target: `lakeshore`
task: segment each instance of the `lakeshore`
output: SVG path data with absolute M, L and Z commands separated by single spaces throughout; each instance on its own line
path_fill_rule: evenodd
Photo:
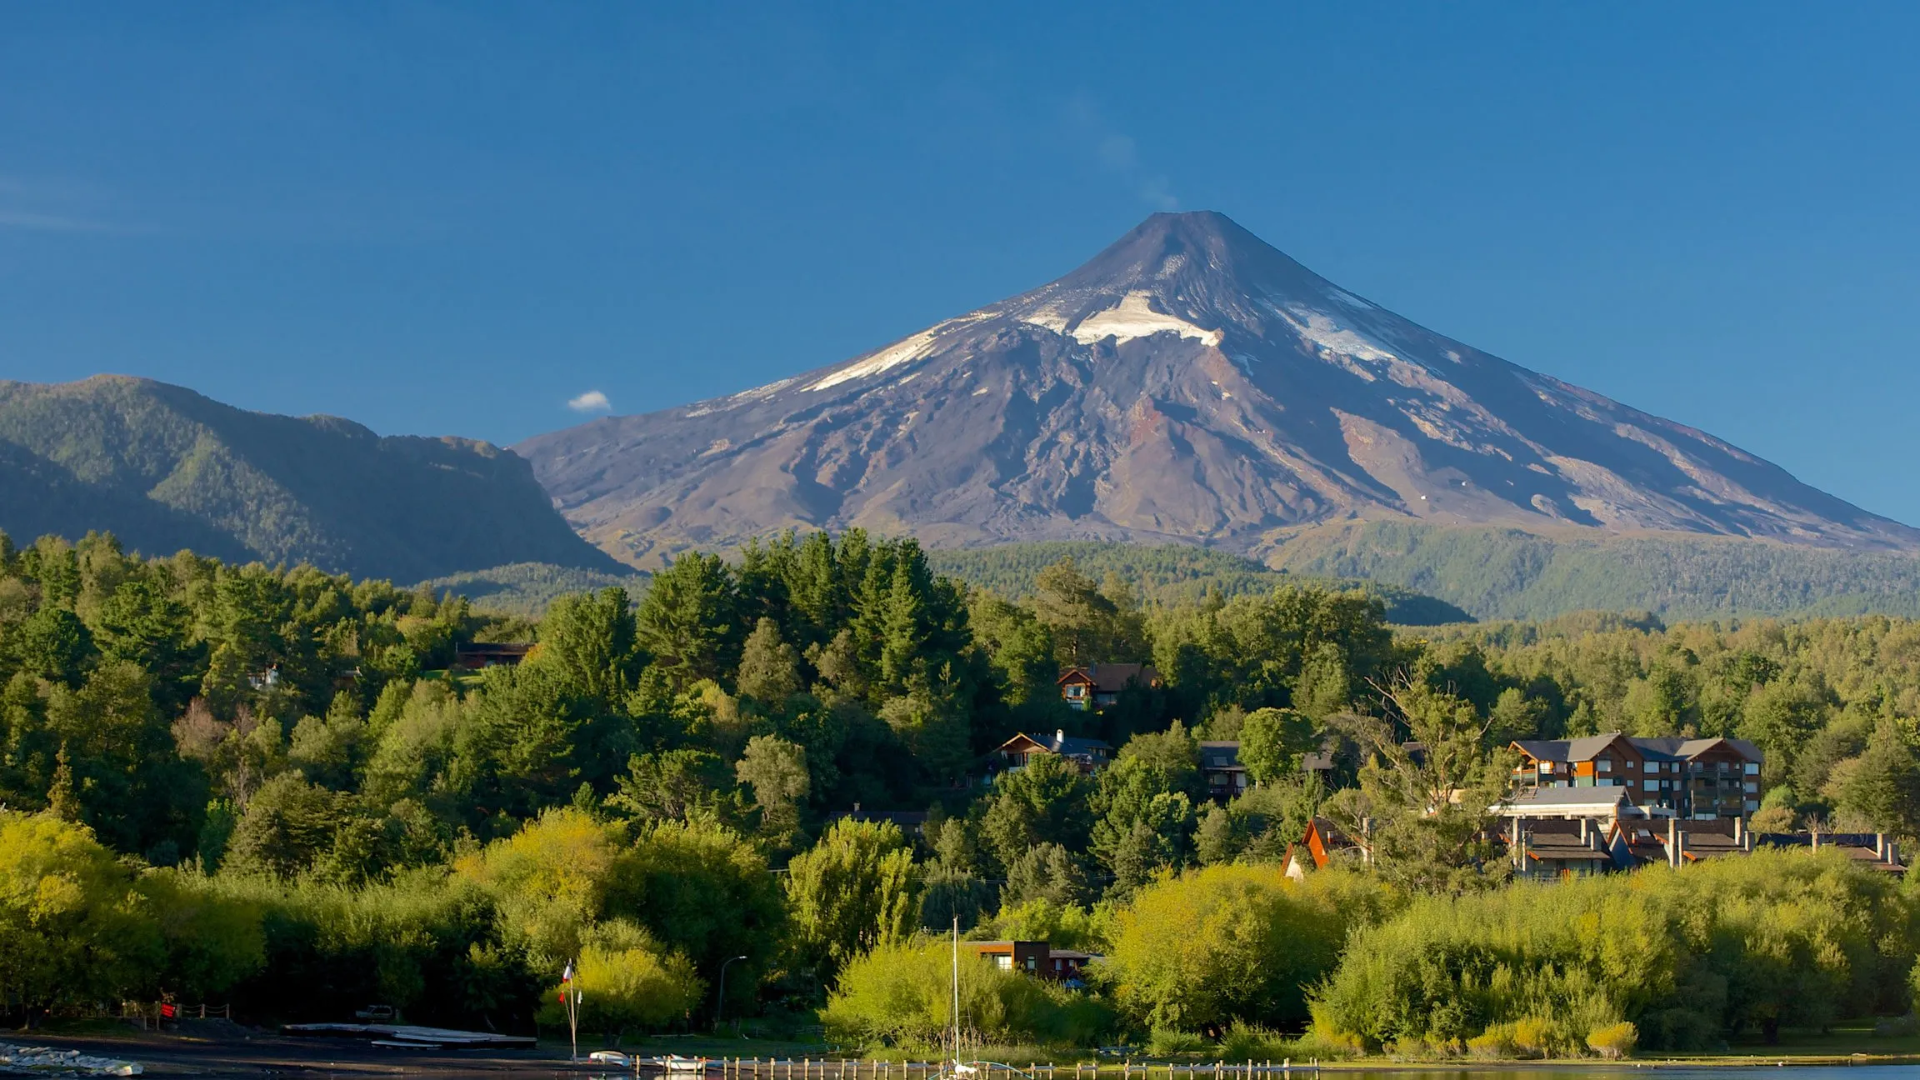
M 570 1059 L 567 1044 L 549 1039 L 523 1050 L 394 1049 L 359 1039 L 296 1037 L 234 1025 L 208 1026 L 207 1030 L 172 1033 L 108 1030 L 7 1032 L 0 1040 L 135 1062 L 152 1077 L 255 1077 L 296 1075 L 314 1077 L 448 1076 L 551 1077 L 571 1075 L 621 1075 L 624 1070 Z M 1308 1080 L 1319 1071 L 1351 1077 L 1397 1074 L 1495 1075 L 1510 1080 L 1531 1073 L 1561 1077 L 1579 1073 L 1610 1074 L 1650 1070 L 1677 1077 L 1693 1072 L 1727 1077 L 1729 1070 L 1789 1068 L 1801 1076 L 1829 1069 L 1920 1066 L 1920 1037 L 1872 1039 L 1861 1029 L 1843 1029 L 1830 1033 L 1786 1033 L 1780 1046 L 1736 1046 L 1715 1053 L 1650 1057 L 1608 1062 L 1590 1059 L 1507 1061 L 1446 1059 L 1410 1060 L 1374 1057 L 1292 1064 L 1253 1062 L 1252 1076 Z M 891 1080 L 933 1080 L 937 1069 L 928 1061 L 853 1059 L 818 1045 L 747 1040 L 654 1037 L 623 1041 L 622 1049 L 636 1055 L 675 1053 L 712 1059 L 708 1075 L 775 1080 L 838 1080 L 842 1076 Z M 1249 1078 L 1248 1064 L 1192 1060 L 1091 1060 L 1091 1055 L 1062 1051 L 1054 1061 L 1019 1062 L 1028 1075 L 1043 1080 L 1200 1080 Z M 582 1042 L 582 1055 L 599 1045 Z

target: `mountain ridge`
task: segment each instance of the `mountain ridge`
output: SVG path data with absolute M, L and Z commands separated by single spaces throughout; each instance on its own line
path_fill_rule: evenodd
M 1417 325 L 1329 282 L 1217 213 L 1156 214 L 1077 269 L 1046 285 L 944 321 L 867 354 L 725 397 L 637 416 L 604 418 L 516 444 L 576 531 L 629 565 L 655 566 L 688 546 L 726 547 L 788 527 L 910 532 L 934 547 L 1077 539 L 1204 543 L 1251 552 L 1301 527 L 1365 520 L 1757 537 L 1818 546 L 1894 550 L 1920 549 L 1920 532 L 1853 506 L 1722 440 L 1506 361 Z
M 237 409 L 183 387 L 130 376 L 106 375 L 63 385 L 0 381 L 0 528 L 25 541 L 49 533 L 75 538 L 88 531 L 112 532 L 131 548 L 159 555 L 185 548 L 232 561 L 311 562 L 326 570 L 409 582 L 518 562 L 542 562 L 611 571 L 619 564 L 577 538 L 555 512 L 522 458 L 486 442 L 456 437 L 381 436 L 354 421 L 328 416 L 297 418 Z

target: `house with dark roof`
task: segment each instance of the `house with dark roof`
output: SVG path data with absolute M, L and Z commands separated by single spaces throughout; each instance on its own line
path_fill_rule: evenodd
M 1704 819 L 1745 816 L 1758 810 L 1764 793 L 1761 778 L 1764 755 L 1751 741 L 1729 738 L 1637 738 L 1615 733 L 1561 740 L 1519 740 L 1511 745 L 1522 758 L 1513 775 L 1517 792 L 1558 788 L 1622 788 L 1630 802 L 1654 813 Z
M 1534 879 L 1576 876 L 1660 864 L 1678 868 L 1715 858 L 1744 856 L 1763 846 L 1838 850 L 1863 866 L 1889 874 L 1905 874 L 1896 843 L 1882 834 L 1791 833 L 1754 834 L 1742 813 L 1711 817 L 1685 817 L 1630 802 L 1624 786 L 1587 788 L 1541 788 L 1522 791 L 1488 809 L 1505 820 L 1496 838 L 1503 843 L 1517 875 Z
M 1592 875 L 1616 869 L 1618 855 L 1609 847 L 1609 833 L 1600 823 L 1584 818 L 1553 818 L 1533 820 L 1514 816 L 1508 821 L 1505 835 L 1507 852 L 1516 876 L 1529 879 L 1550 879 Z
M 1200 741 L 1198 745 L 1200 773 L 1206 784 L 1209 797 L 1219 801 L 1227 801 L 1243 793 L 1250 785 L 1247 768 L 1240 763 L 1238 756 L 1240 745 L 1239 741 Z
M 1083 986 L 1082 974 L 1086 965 L 1102 958 L 1098 955 L 1077 950 L 1053 948 L 1047 941 L 1000 941 L 961 942 L 962 948 L 1006 971 L 1019 971 L 1034 977 L 1077 987 Z
M 1100 711 L 1118 701 L 1120 694 L 1130 686 L 1153 688 L 1160 686 L 1160 677 L 1151 665 L 1123 663 L 1095 664 L 1078 667 L 1071 667 L 1062 672 L 1056 682 L 1063 699 L 1069 707 L 1083 711 Z
M 456 669 L 476 670 L 497 666 L 516 666 L 533 651 L 534 645 L 523 643 L 475 643 L 456 644 L 454 665 Z
M 1111 760 L 1112 746 L 1098 739 L 1067 735 L 1062 729 L 1050 735 L 1017 734 L 991 752 L 1004 769 L 1020 768 L 1030 763 L 1036 756 L 1057 755 L 1075 762 L 1085 772 L 1091 774 Z
M 1658 863 L 1679 867 L 1718 857 L 1746 855 L 1754 850 L 1758 838 L 1747 827 L 1744 817 L 1738 815 L 1711 819 L 1663 818 L 1621 819 L 1615 823 L 1609 837 L 1619 868 L 1628 869 Z
M 1809 847 L 1814 850 L 1838 850 L 1860 865 L 1885 873 L 1903 875 L 1907 869 L 1901 859 L 1897 842 L 1883 833 L 1835 833 L 1802 831 L 1798 833 L 1773 833 L 1752 835 L 1752 843 L 1756 846 L 1783 847 Z

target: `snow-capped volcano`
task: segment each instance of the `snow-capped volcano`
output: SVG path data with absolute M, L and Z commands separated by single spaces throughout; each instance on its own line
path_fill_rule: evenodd
M 790 526 L 907 531 L 939 546 L 1056 538 L 1182 539 L 1252 549 L 1280 529 L 1335 520 L 1372 519 L 1756 536 L 1825 546 L 1920 547 L 1920 533 L 1801 484 L 1786 472 L 1703 432 L 1646 414 L 1440 336 L 1328 282 L 1217 213 L 1157 214 L 1071 274 L 1038 289 L 946 321 L 850 361 L 730 396 L 641 416 L 605 418 L 518 445 L 574 527 L 615 557 L 646 566 L 685 546 L 726 546 Z

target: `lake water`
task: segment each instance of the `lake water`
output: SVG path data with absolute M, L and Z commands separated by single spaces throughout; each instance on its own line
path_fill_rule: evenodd
M 1408 1080 L 1416 1076 L 1434 1080 L 1624 1080 L 1624 1075 L 1641 1074 L 1656 1080 L 1832 1080 L 1920 1080 L 1920 1065 L 1796 1066 L 1689 1067 L 1630 1061 L 1611 1065 L 1526 1066 L 1461 1069 L 1444 1068 L 1341 1070 L 1324 1070 L 1322 1080 L 1348 1080 L 1352 1078 L 1376 1078 L 1380 1080 Z

